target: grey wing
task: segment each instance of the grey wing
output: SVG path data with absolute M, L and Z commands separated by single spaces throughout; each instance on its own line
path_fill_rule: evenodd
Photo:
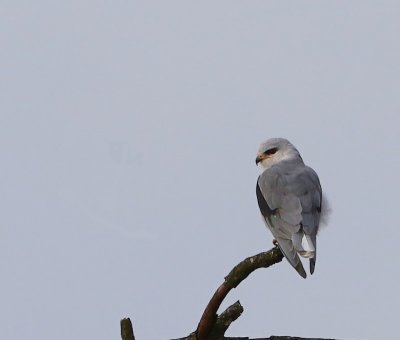
M 322 198 L 322 189 L 317 175 L 313 169 L 305 166 L 303 170 L 298 175 L 296 180 L 297 186 L 291 190 L 299 197 L 302 208 L 302 214 L 301 228 L 302 240 L 306 241 L 299 244 L 300 254 L 310 259 L 310 273 L 313 274 L 315 267 L 317 252 L 317 248 L 316 237 L 318 232 L 321 212 Z
M 315 267 L 316 245 L 316 237 L 318 229 L 321 193 L 318 177 L 312 169 L 302 165 L 291 166 L 286 164 L 286 168 L 275 167 L 265 171 L 258 179 L 257 188 L 257 197 L 261 212 L 267 225 L 278 242 L 280 248 L 289 262 L 298 272 L 303 277 L 307 277 L 300 260 L 298 254 L 310 258 L 310 272 L 313 273 Z
M 257 198 L 261 213 L 267 226 L 268 226 L 277 242 L 280 249 L 288 261 L 304 279 L 306 277 L 306 273 L 291 239 L 292 234 L 298 231 L 298 227 L 290 225 L 283 220 L 278 215 L 278 207 L 269 200 L 268 202 L 264 193 L 269 191 L 268 188 L 270 185 L 269 181 L 265 179 L 265 176 L 260 176 L 257 182 L 257 189 L 256 187 Z

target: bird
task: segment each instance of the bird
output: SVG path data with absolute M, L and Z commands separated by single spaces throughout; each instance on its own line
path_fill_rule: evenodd
M 299 151 L 285 138 L 271 138 L 262 143 L 257 151 L 256 165 L 260 164 L 264 169 L 257 180 L 256 195 L 262 218 L 274 237 L 274 244 L 278 246 L 287 260 L 302 278 L 308 277 L 299 256 L 309 259 L 310 274 L 314 273 L 316 261 L 317 249 L 316 239 L 320 223 L 322 208 L 322 190 L 318 175 L 311 167 L 305 165 Z

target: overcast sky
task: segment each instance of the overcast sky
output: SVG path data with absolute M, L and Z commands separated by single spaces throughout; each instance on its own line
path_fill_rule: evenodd
M 0 270 L 0 338 L 10 340 L 119 339 L 119 319 L 131 316 L 137 340 L 162 340 L 186 335 L 195 329 L 208 299 L 232 267 L 246 257 L 271 248 L 272 237 L 261 221 L 255 194 L 256 179 L 261 170 L 254 162 L 259 143 L 270 137 L 286 137 L 299 149 L 305 162 L 317 171 L 332 208 L 329 224 L 319 235 L 316 271 L 304 281 L 286 261 L 267 270 L 258 270 L 226 298 L 223 308 L 239 299 L 246 311 L 231 327 L 227 335 L 261 337 L 273 334 L 350 339 L 398 339 L 400 268 L 399 264 L 400 82 L 400 3 L 396 1 L 148 1 L 116 0 L 26 1 L 2 0 L 0 8 Z

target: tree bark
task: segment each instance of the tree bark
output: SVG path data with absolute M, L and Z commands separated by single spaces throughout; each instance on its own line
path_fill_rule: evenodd
M 187 336 L 172 340 L 335 340 L 333 339 L 311 338 L 305 338 L 285 336 L 273 336 L 261 338 L 237 337 L 225 337 L 225 333 L 229 327 L 243 312 L 243 308 L 238 300 L 218 316 L 217 312 L 221 304 L 231 289 L 235 288 L 254 271 L 260 268 L 267 268 L 282 261 L 283 255 L 279 248 L 276 247 L 266 252 L 261 253 L 247 258 L 234 267 L 229 274 L 225 277 L 224 281 L 217 289 L 205 309 L 200 320 L 196 330 Z M 134 340 L 133 328 L 129 318 L 121 320 L 121 335 L 123 340 Z
M 121 336 L 122 340 L 135 340 L 132 323 L 130 319 L 131 318 L 125 318 L 120 321 L 121 332 Z
M 234 267 L 228 275 L 226 276 L 224 281 L 216 291 L 207 306 L 201 318 L 196 331 L 197 337 L 198 340 L 210 340 L 210 336 L 217 321 L 217 312 L 220 305 L 231 289 L 235 288 L 255 270 L 261 268 L 266 268 L 283 260 L 283 253 L 276 247 L 268 251 L 247 258 Z

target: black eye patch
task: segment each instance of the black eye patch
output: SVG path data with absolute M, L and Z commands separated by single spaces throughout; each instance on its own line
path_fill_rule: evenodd
M 276 148 L 272 148 L 267 150 L 263 153 L 266 155 L 271 155 L 276 153 L 278 149 Z

